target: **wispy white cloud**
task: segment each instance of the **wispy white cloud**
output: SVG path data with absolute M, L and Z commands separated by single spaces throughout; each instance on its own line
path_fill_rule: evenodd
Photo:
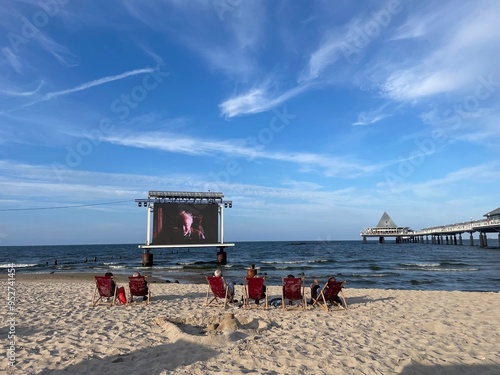
M 22 73 L 22 66 L 20 61 L 17 55 L 13 53 L 11 49 L 8 47 L 2 47 L 2 52 L 8 62 L 17 73 L 20 74 Z
M 329 35 L 325 41 L 310 55 L 307 65 L 299 76 L 298 81 L 300 83 L 306 83 L 314 80 L 320 77 L 321 73 L 336 62 L 343 56 L 342 47 L 346 42 L 340 33 L 338 33 Z
M 164 132 L 141 132 L 140 134 L 132 133 L 123 136 L 116 133 L 105 138 L 104 141 L 129 147 L 159 150 L 167 152 L 203 156 L 213 156 L 222 155 L 228 158 L 244 158 L 252 160 L 264 159 L 296 164 L 301 172 L 315 171 L 328 176 L 334 176 L 346 178 L 351 178 L 378 171 L 384 168 L 387 164 L 365 164 L 348 157 L 335 157 L 310 153 L 288 152 L 270 152 L 247 146 L 245 140 L 226 140 L 222 141 L 202 139 Z
M 76 92 L 85 90 L 115 81 L 130 77 L 136 75 L 150 73 L 154 72 L 154 68 L 144 68 L 142 69 L 138 69 L 122 73 L 117 75 L 105 77 L 84 83 L 73 88 L 52 92 L 45 94 L 41 100 L 49 100 L 61 96 L 67 95 Z
M 133 76 L 143 74 L 151 73 L 156 70 L 152 68 L 142 68 L 122 73 L 117 75 L 105 77 L 84 83 L 72 88 L 58 91 L 50 92 L 45 94 L 40 98 L 34 101 L 25 104 L 10 110 L 2 112 L 0 114 L 6 113 L 29 107 L 33 105 L 59 97 L 68 95 L 77 92 L 85 90 L 105 84 L 127 78 Z
M 411 193 L 421 197 L 425 197 L 448 196 L 450 191 L 455 191 L 457 186 L 470 185 L 470 181 L 481 181 L 481 183 L 489 182 L 491 183 L 500 181 L 500 171 L 498 162 L 488 162 L 483 164 L 459 169 L 449 173 L 441 178 L 431 179 L 420 183 L 413 181 L 405 183 L 404 181 L 396 185 L 392 185 L 387 182 L 381 182 L 376 185 L 382 189 L 389 189 L 393 194 Z
M 500 41 L 500 32 L 496 26 L 500 21 L 500 2 L 483 1 L 482 5 L 463 3 L 458 7 L 452 2 L 437 8 L 424 7 L 412 13 L 410 19 L 405 27 L 395 34 L 394 38 L 413 45 L 413 64 L 406 59 L 397 63 L 387 61 L 379 72 L 384 81 L 381 86 L 381 94 L 394 100 L 410 102 L 443 94 L 461 94 L 475 85 L 480 74 L 498 70 L 500 59 L 496 47 Z M 435 23 L 431 22 L 433 18 L 441 20 Z M 484 56 L 478 60 L 478 55 Z
M 342 67 L 337 70 L 337 76 L 343 75 L 340 72 L 344 73 L 346 69 L 343 49 L 346 43 L 346 35 L 349 31 L 349 26 L 339 28 L 331 29 L 326 33 L 323 41 L 311 52 L 305 65 L 302 69 L 297 72 L 296 85 L 287 89 L 275 90 L 271 83 L 281 82 L 279 77 L 268 78 L 259 85 L 250 89 L 242 94 L 234 96 L 222 102 L 219 106 L 223 115 L 229 118 L 249 114 L 259 113 L 271 109 L 304 92 L 321 86 L 330 85 L 334 82 L 341 80 L 332 73 L 332 69 L 338 62 L 342 62 Z
M 39 30 L 35 38 L 38 43 L 43 49 L 54 57 L 62 65 L 66 67 L 71 67 L 77 65 L 75 61 L 76 57 L 68 48 L 55 41 L 45 33 Z
M 275 95 L 274 96 L 269 86 L 269 83 L 265 83 L 259 87 L 251 89 L 243 94 L 238 95 L 226 100 L 219 105 L 222 114 L 228 118 L 249 114 L 253 114 L 266 111 L 276 107 L 283 103 L 287 100 L 298 95 L 309 88 L 310 85 L 298 85 L 288 90 Z
M 30 97 L 36 95 L 44 85 L 45 82 L 42 80 L 34 90 L 30 91 L 17 91 L 6 89 L 4 89 L 0 88 L 0 94 L 17 97 Z
M 259 43 L 264 33 L 263 25 L 266 19 L 266 7 L 260 1 L 242 2 L 235 4 L 221 4 L 204 1 L 194 1 L 186 2 L 177 0 L 162 3 L 152 2 L 144 4 L 128 1 L 125 6 L 130 15 L 139 20 L 149 27 L 157 30 L 173 41 L 202 57 L 210 69 L 218 72 L 222 72 L 232 78 L 241 81 L 251 80 L 258 69 L 255 56 L 260 47 Z M 219 8 L 223 9 L 224 17 L 220 18 Z
M 380 106 L 380 107 L 370 111 L 365 111 L 361 112 L 358 116 L 358 120 L 351 125 L 361 126 L 359 125 L 371 125 L 393 115 L 395 110 L 398 108 L 387 108 L 393 103 L 387 102 Z
M 182 175 L 156 176 L 127 173 L 111 173 L 68 169 L 62 181 L 58 179 L 50 165 L 36 165 L 4 160 L 0 162 L 0 184 L 3 193 L 1 201 L 2 207 L 46 206 L 47 202 L 60 204 L 71 202 L 84 203 L 89 201 L 94 203 L 103 200 L 110 200 L 131 199 L 131 204 L 133 199 L 146 196 L 151 186 L 170 186 L 173 190 L 186 191 L 202 191 L 214 184 L 213 180 L 207 180 L 206 175 Z M 353 187 L 334 189 L 327 188 L 317 183 L 287 179 L 274 186 L 266 186 L 255 184 L 217 182 L 219 188 L 245 205 L 245 201 L 251 199 L 255 202 L 256 197 L 264 202 L 268 199 L 301 200 L 305 202 L 352 202 L 357 205 L 362 205 L 369 202 L 369 197 Z

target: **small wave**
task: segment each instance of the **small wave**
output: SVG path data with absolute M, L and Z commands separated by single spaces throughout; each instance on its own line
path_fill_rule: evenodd
M 7 268 L 12 268 L 12 267 L 16 269 L 17 268 L 23 268 L 36 267 L 39 265 L 37 264 L 15 264 L 9 263 L 11 264 L 2 264 L 0 265 L 0 269 Z
M 279 264 L 285 264 L 289 265 L 302 264 L 321 263 L 333 262 L 333 261 L 326 259 L 320 259 L 312 260 L 300 259 L 302 260 L 282 261 L 263 261 L 260 263 L 264 264 L 268 264 L 272 265 Z
M 353 274 L 348 277 L 364 277 L 368 278 L 375 277 L 389 277 L 394 275 L 395 274 L 387 273 L 382 273 L 378 274 L 377 273 L 373 274 Z
M 410 283 L 413 285 L 426 284 L 432 284 L 433 282 L 429 280 L 416 280 L 412 279 L 411 281 L 410 279 Z
M 300 264 L 306 262 L 303 260 L 299 260 L 295 261 L 262 261 L 263 264 Z
M 451 261 L 449 262 L 443 262 L 442 261 L 441 266 L 445 266 L 449 265 L 454 266 L 465 266 L 468 264 L 461 262 L 457 262 Z
M 436 272 L 464 272 L 475 271 L 479 271 L 479 269 L 477 268 L 422 268 L 403 267 L 399 268 L 395 268 L 398 270 L 409 271 L 417 271 Z
M 160 265 L 156 266 L 156 264 L 153 268 L 155 272 L 166 270 L 181 270 L 185 267 L 178 265 Z M 151 270 L 151 267 L 145 266 L 138 266 L 134 268 L 138 268 L 137 269 Z
M 401 263 L 400 266 L 407 267 L 417 267 L 421 268 L 434 267 L 438 267 L 442 264 L 438 263 Z

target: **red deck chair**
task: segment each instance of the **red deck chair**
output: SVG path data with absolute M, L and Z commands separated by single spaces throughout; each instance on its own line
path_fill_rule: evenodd
M 113 276 L 95 276 L 95 281 L 96 285 L 94 291 L 92 299 L 92 306 L 95 306 L 97 304 L 105 304 L 114 305 L 115 303 L 118 288 L 114 281 Z M 111 301 L 107 300 L 112 297 Z
M 145 298 L 146 304 L 150 303 L 151 296 L 151 292 L 149 286 L 147 282 L 147 276 L 129 276 L 129 285 L 130 295 L 129 302 L 134 302 L 133 299 L 134 296 Z
M 287 308 L 296 307 L 306 310 L 307 306 L 305 292 L 304 277 L 298 278 L 293 278 L 283 278 L 282 303 L 283 309 L 287 311 Z M 299 305 L 295 306 L 292 305 L 293 301 L 300 301 Z M 291 303 L 287 306 L 286 302 Z
M 229 288 L 225 281 L 223 277 L 209 276 L 205 276 L 208 284 L 206 299 L 204 306 L 205 307 L 209 306 L 214 301 L 217 305 L 223 304 L 223 308 L 225 309 L 229 302 L 228 301 L 231 297 L 229 292 Z M 209 296 L 211 292 L 212 297 L 209 302 Z
M 268 306 L 268 299 L 266 291 L 265 277 L 256 277 L 246 277 L 244 287 L 245 285 L 245 292 L 244 305 L 243 307 L 248 309 L 253 307 L 254 308 L 262 308 L 267 310 Z M 255 300 L 255 305 L 250 305 L 250 300 Z M 260 300 L 264 300 L 264 304 L 260 304 Z
M 317 298 L 313 300 L 313 306 L 317 304 L 327 311 L 329 310 L 329 306 L 337 306 L 343 309 L 348 309 L 348 307 L 344 294 L 342 290 L 346 282 L 344 281 L 328 281 L 318 294 Z M 341 299 L 342 303 L 339 302 Z

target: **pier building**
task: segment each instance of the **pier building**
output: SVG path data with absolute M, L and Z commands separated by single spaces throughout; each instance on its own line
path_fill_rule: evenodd
M 367 238 L 372 237 L 379 237 L 379 243 L 385 243 L 385 237 L 396 237 L 396 243 L 405 242 L 413 242 L 439 244 L 464 245 L 463 234 L 469 234 L 469 246 L 474 246 L 473 232 L 479 232 L 479 247 L 488 247 L 488 233 L 497 233 L 499 244 L 500 247 L 500 207 L 483 215 L 484 219 L 476 220 L 470 219 L 469 221 L 425 228 L 420 230 L 412 230 L 407 227 L 398 227 L 385 211 L 376 227 L 366 228 L 360 233 L 363 239 L 363 243 L 367 243 Z
M 367 243 L 367 237 L 378 237 L 379 243 L 385 243 L 385 237 L 395 237 L 397 243 L 403 242 L 411 239 L 413 232 L 409 227 L 401 227 L 397 226 L 390 216 L 385 212 L 384 212 L 377 225 L 378 226 L 366 228 L 362 231 L 361 235 L 363 238 L 363 243 Z

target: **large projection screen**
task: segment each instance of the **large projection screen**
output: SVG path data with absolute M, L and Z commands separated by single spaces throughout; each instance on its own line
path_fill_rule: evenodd
M 153 245 L 160 245 L 203 244 L 218 244 L 218 206 L 215 204 L 199 204 L 155 203 L 153 214 Z

